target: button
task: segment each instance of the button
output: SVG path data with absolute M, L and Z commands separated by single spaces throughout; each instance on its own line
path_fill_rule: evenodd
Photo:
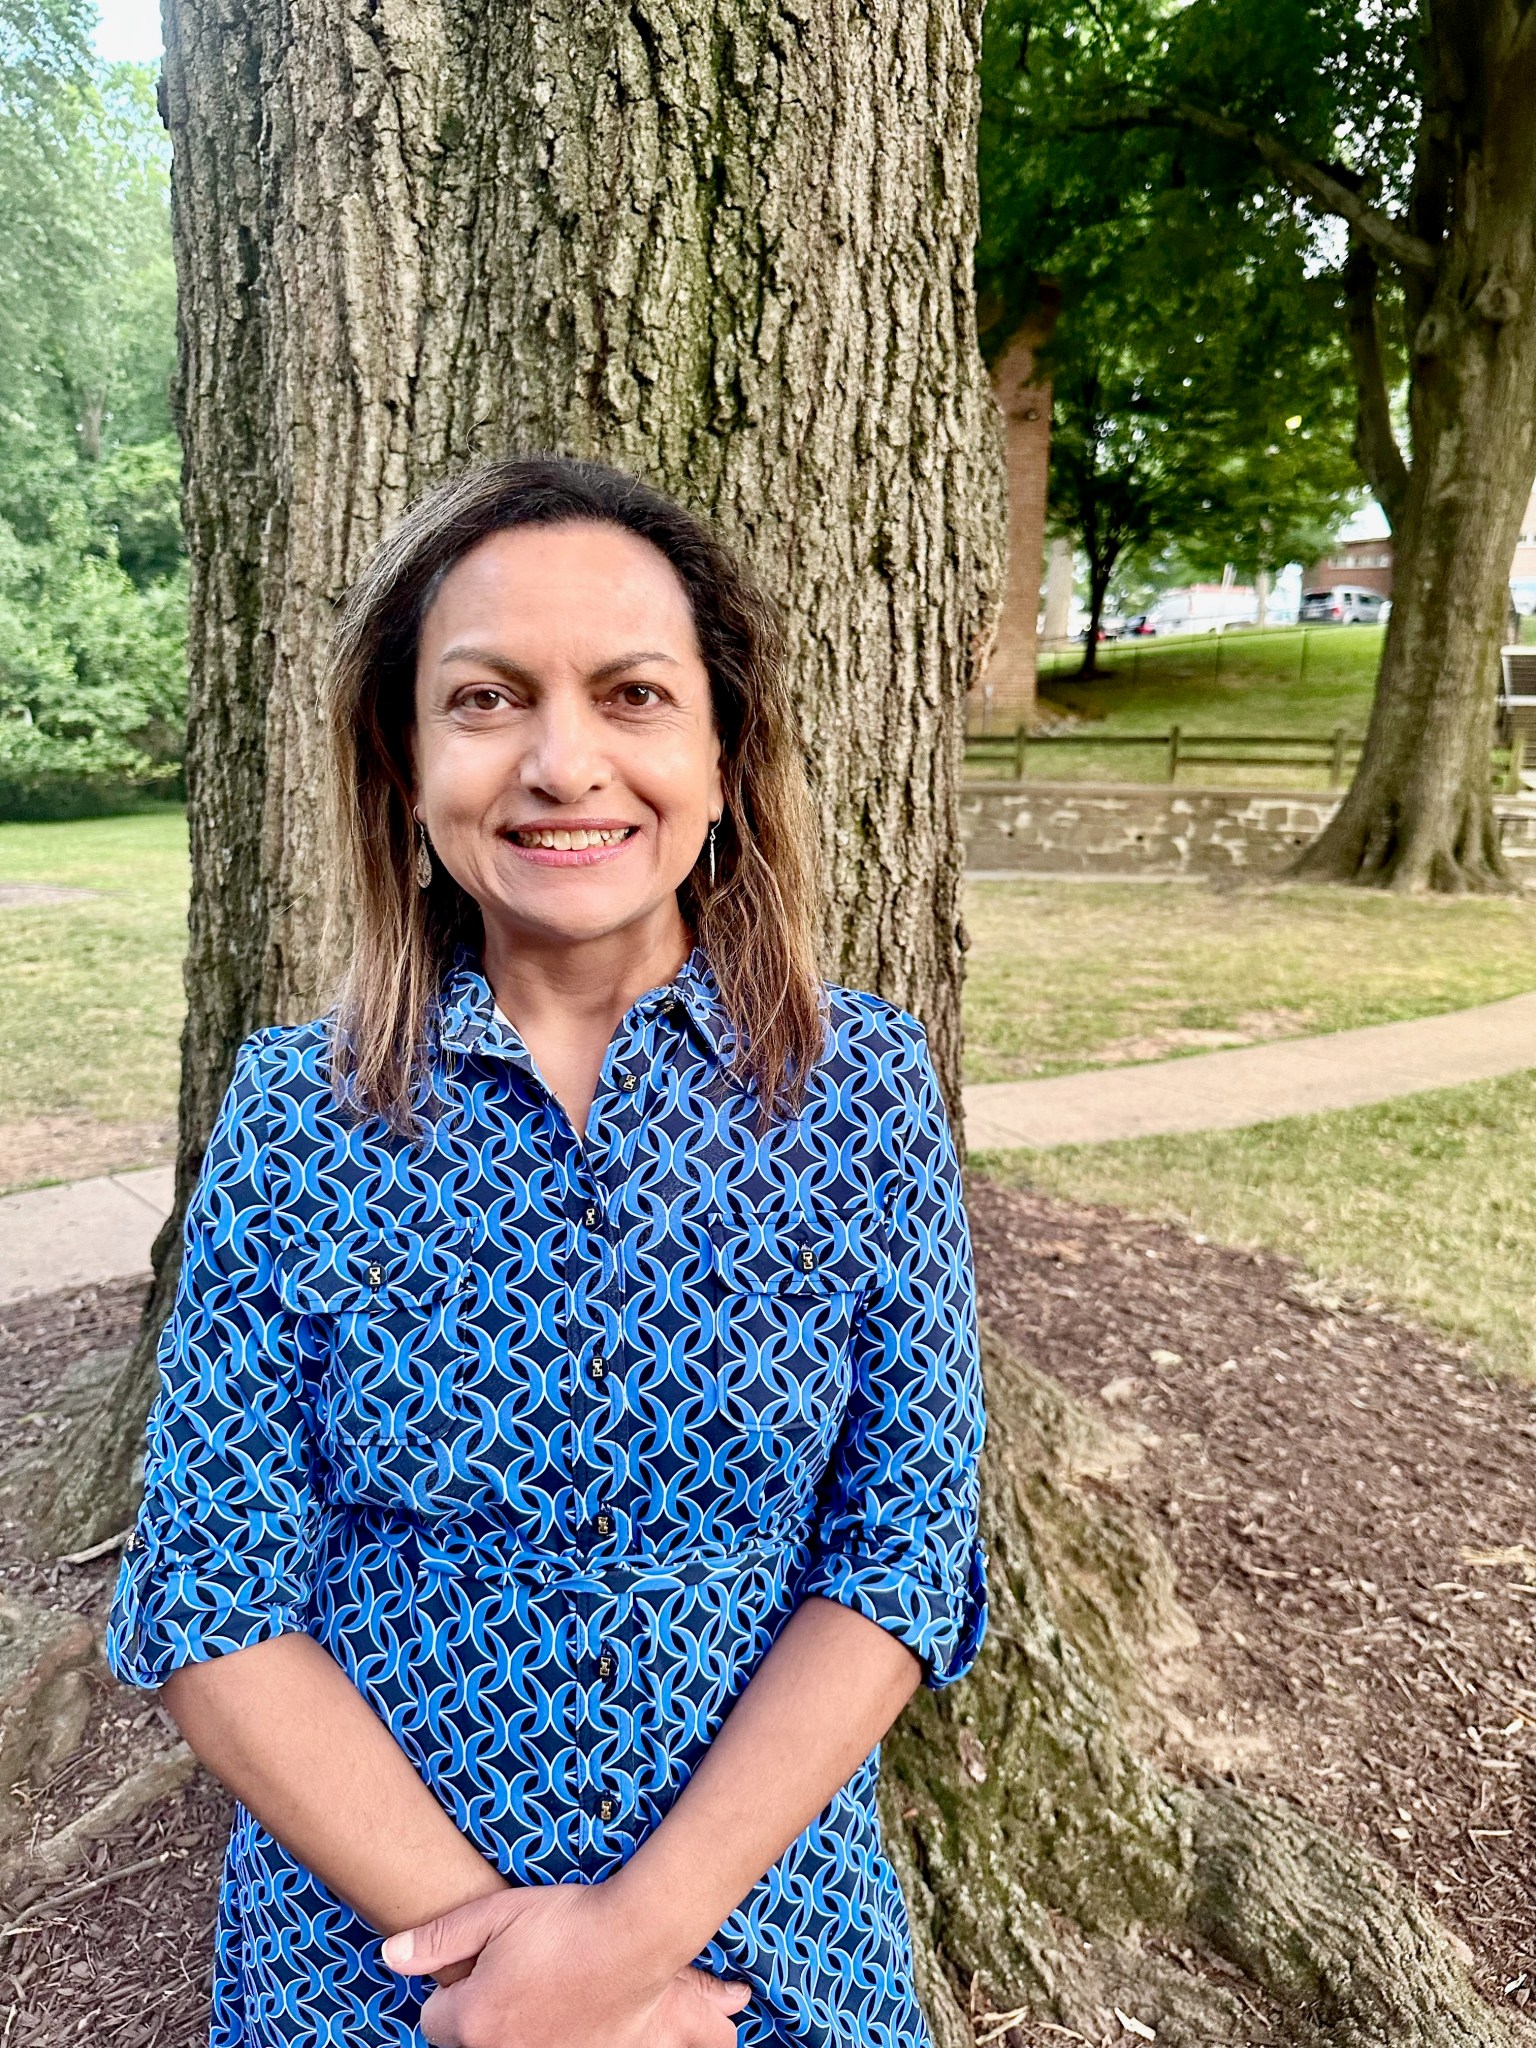
M 627 1093 L 632 1093 L 638 1088 L 638 1080 L 635 1075 L 625 1070 L 616 1070 L 615 1078 L 621 1090 Z
M 610 1794 L 604 1793 L 598 1800 L 598 1813 L 600 1818 L 605 1821 L 611 1821 L 615 1816 L 617 1809 L 617 1800 Z
M 584 1212 L 584 1220 L 587 1228 L 595 1228 L 598 1222 L 598 1211 L 596 1205 L 588 1203 Z
M 367 1282 L 371 1289 L 377 1289 L 382 1285 L 384 1278 L 384 1268 L 379 1262 L 371 1262 L 368 1266 L 366 1272 Z
M 592 1359 L 590 1369 L 593 1380 L 599 1382 L 604 1379 L 607 1368 L 606 1359 L 599 1353 Z
M 611 1651 L 605 1649 L 600 1654 L 597 1664 L 597 1673 L 599 1680 L 607 1682 L 614 1676 L 616 1665 L 616 1660 Z
M 815 1265 L 815 1254 L 809 1246 L 802 1246 L 799 1252 L 799 1264 L 803 1272 L 809 1272 L 813 1270 Z
M 598 1537 L 605 1538 L 612 1534 L 613 1522 L 610 1512 L 606 1509 L 601 1509 L 596 1515 L 594 1521 L 594 1527 Z

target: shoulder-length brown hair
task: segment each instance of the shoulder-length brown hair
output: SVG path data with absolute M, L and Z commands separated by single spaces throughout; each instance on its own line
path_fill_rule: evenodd
M 483 943 L 479 907 L 435 859 L 429 887 L 417 887 L 408 739 L 414 717 L 415 668 L 421 625 L 442 577 L 466 553 L 494 533 L 521 526 L 600 521 L 619 526 L 651 543 L 666 557 L 688 594 L 720 739 L 725 808 L 716 839 L 716 880 L 711 884 L 702 854 L 678 895 L 685 922 L 710 962 L 737 1040 L 735 1071 L 756 1086 L 762 1122 L 797 1108 L 823 1042 L 812 824 L 803 759 L 791 715 L 779 613 L 703 521 L 641 481 L 595 461 L 536 455 L 488 462 L 444 483 L 416 502 L 375 552 L 339 609 L 326 690 L 332 797 L 341 855 L 332 919 L 351 920 L 350 956 L 339 990 L 331 1042 L 331 1076 L 337 1092 L 406 1135 L 421 1135 L 411 1096 L 425 1069 L 429 1011 L 457 945 Z

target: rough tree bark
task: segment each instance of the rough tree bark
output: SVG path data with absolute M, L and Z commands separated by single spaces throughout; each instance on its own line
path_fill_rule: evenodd
M 711 512 L 791 605 L 797 687 L 836 903 L 827 966 L 922 1013 L 952 1091 L 958 1068 L 957 787 L 961 705 L 992 625 L 1003 514 L 999 426 L 975 343 L 971 274 L 979 7 L 970 0 L 643 0 L 599 11 L 569 0 L 487 9 L 466 0 L 172 0 L 165 98 L 174 139 L 194 685 L 190 762 L 194 876 L 178 1191 L 184 1200 L 239 1041 L 256 1023 L 314 1015 L 335 966 L 319 919 L 327 850 L 315 799 L 316 688 L 329 611 L 371 544 L 417 490 L 469 454 L 513 445 L 597 452 L 636 467 Z M 997 1590 L 991 1639 L 972 1682 L 917 1702 L 890 1742 L 885 1824 L 912 1903 L 920 1971 L 943 2048 L 970 2041 L 973 1998 L 1094 2029 L 1132 1990 L 1169 2043 L 1245 2042 L 1261 2009 L 1283 2043 L 1467 2048 L 1510 2038 L 1478 2006 L 1447 1943 L 1389 1877 L 1290 1814 L 1162 1776 L 1131 1743 L 1167 1718 L 1134 1676 L 1180 1631 L 1165 1558 L 1079 1488 L 1089 1426 L 1048 1386 L 990 1348 L 986 1516 Z M 155 1296 L 141 1341 L 60 1489 L 33 1502 L 40 1531 L 81 1546 L 123 1525 L 176 1254 L 174 1223 L 158 1242 Z M 1152 1933 L 1182 1942 L 1196 1966 L 1169 1966 Z

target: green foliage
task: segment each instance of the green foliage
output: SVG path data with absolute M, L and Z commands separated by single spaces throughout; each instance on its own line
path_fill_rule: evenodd
M 71 0 L 0 0 L 0 816 L 56 816 L 177 787 L 184 726 L 186 573 L 179 514 L 180 462 L 169 406 L 175 354 L 175 295 L 169 231 L 168 150 L 148 66 L 93 67 L 87 46 L 94 9 Z
M 1338 281 L 1318 268 L 1313 236 L 1261 173 L 1200 140 L 1144 129 L 1121 135 L 1079 129 L 1073 115 L 1104 107 L 1111 77 L 1161 63 L 1169 40 L 1200 7 L 1123 6 L 1116 10 L 995 0 L 988 11 L 981 163 L 984 225 L 977 263 L 987 344 L 998 350 L 1030 310 L 1040 275 L 1059 281 L 1062 312 L 1041 364 L 1054 380 L 1051 516 L 1089 555 L 1091 601 L 1101 602 L 1114 572 L 1133 582 L 1158 568 L 1210 575 L 1228 561 L 1249 575 L 1315 553 L 1351 512 L 1360 494 L 1349 451 L 1353 420 L 1349 364 L 1340 330 Z

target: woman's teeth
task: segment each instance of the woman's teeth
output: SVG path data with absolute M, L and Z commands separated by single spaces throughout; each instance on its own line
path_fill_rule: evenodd
M 510 835 L 518 845 L 554 850 L 580 850 L 597 846 L 613 846 L 628 838 L 631 827 L 611 830 L 596 830 L 586 829 L 566 830 L 546 829 L 514 832 Z

